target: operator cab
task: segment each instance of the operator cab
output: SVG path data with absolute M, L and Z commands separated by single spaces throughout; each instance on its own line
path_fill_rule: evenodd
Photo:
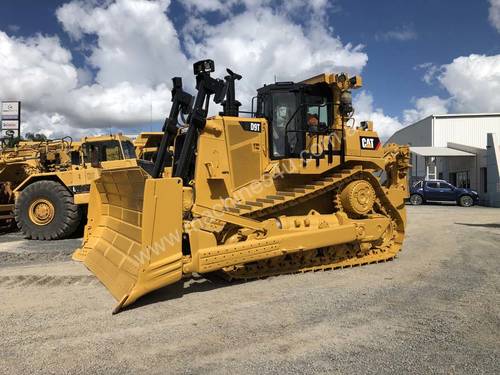
M 327 134 L 331 131 L 333 120 L 333 113 L 332 109 L 333 97 L 331 87 L 324 83 L 311 84 L 287 82 L 278 82 L 258 89 L 257 102 L 257 116 L 266 118 L 269 122 L 270 130 L 269 146 L 271 159 L 298 158 L 306 147 L 308 142 L 312 137 Z
M 90 163 L 94 166 L 98 166 L 101 162 L 136 158 L 135 149 L 131 141 L 126 139 L 106 139 L 108 140 L 96 141 L 86 141 L 82 146 L 84 163 Z

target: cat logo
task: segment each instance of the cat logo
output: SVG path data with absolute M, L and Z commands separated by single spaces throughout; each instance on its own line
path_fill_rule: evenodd
M 380 146 L 380 141 L 378 137 L 360 137 L 360 145 L 361 149 L 368 150 L 377 150 Z

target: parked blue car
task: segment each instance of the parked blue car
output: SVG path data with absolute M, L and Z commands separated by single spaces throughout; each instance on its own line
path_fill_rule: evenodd
M 471 189 L 465 188 L 458 188 L 443 180 L 428 180 L 424 181 L 419 181 L 412 186 L 410 190 L 410 203 L 413 205 L 420 205 L 426 202 L 434 201 L 441 202 L 447 202 L 454 201 L 461 206 L 466 207 L 470 207 L 479 202 L 479 196 L 477 192 Z

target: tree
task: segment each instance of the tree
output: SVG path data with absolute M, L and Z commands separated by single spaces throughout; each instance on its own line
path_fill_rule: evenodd
M 31 133 L 29 132 L 25 134 L 25 138 L 26 140 L 37 141 L 46 141 L 47 139 L 47 138 L 44 134 L 40 133 Z

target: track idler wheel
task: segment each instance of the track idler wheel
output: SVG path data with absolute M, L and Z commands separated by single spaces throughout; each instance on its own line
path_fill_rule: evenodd
M 364 180 L 358 180 L 350 182 L 340 193 L 340 200 L 343 209 L 346 213 L 359 216 L 366 215 L 372 210 L 376 197 L 375 191 L 374 190 L 370 183 Z

